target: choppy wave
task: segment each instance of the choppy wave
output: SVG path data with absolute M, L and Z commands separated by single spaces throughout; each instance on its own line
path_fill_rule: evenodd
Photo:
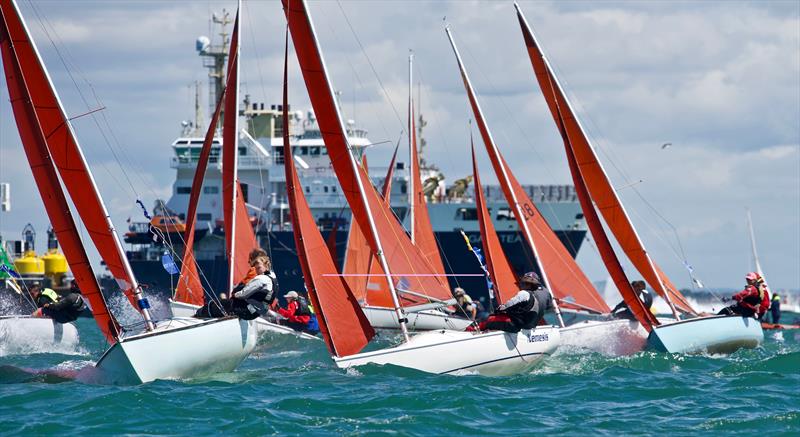
M 323 342 L 304 341 L 287 335 L 267 343 L 243 363 L 237 371 L 189 381 L 160 381 L 131 388 L 91 384 L 93 362 L 104 350 L 102 338 L 91 320 L 79 320 L 79 329 L 89 357 L 50 354 L 0 357 L 0 435 L 58 434 L 62 435 L 107 434 L 351 434 L 448 435 L 557 433 L 571 435 L 602 434 L 616 435 L 643 434 L 687 435 L 752 434 L 790 435 L 800 427 L 800 401 L 795 392 L 800 385 L 800 343 L 788 330 L 780 341 L 768 335 L 763 348 L 743 350 L 728 356 L 689 356 L 642 352 L 620 357 L 579 349 L 562 351 L 546 360 L 529 374 L 493 379 L 476 375 L 440 376 L 392 366 L 371 366 L 342 370 L 334 365 Z M 69 411 L 70 419 L 43 414 L 58 405 L 57 412 Z

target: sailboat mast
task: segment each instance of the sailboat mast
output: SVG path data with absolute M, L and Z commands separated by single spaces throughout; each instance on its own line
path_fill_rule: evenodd
M 569 99 L 563 91 L 563 88 L 555 74 L 550 73 L 554 71 L 538 40 L 532 30 L 519 5 L 515 1 L 514 5 L 520 20 L 524 25 L 540 52 L 542 60 L 550 74 L 548 75 L 557 89 L 563 97 L 567 107 L 571 114 L 576 114 Z M 658 284 L 664 292 L 663 295 L 676 319 L 680 320 L 679 314 L 676 309 L 669 295 L 670 293 L 660 275 L 656 273 Z M 630 225 L 633 234 L 642 248 L 644 247 L 638 234 L 632 223 L 628 214 L 624 206 L 619 200 L 616 191 L 612 188 L 612 193 L 616 200 L 625 219 Z M 604 168 L 589 140 L 585 133 L 586 132 L 577 116 L 573 117 L 578 127 L 586 139 L 592 154 L 599 167 L 607 179 L 607 173 Z M 649 267 L 653 272 L 658 272 L 649 254 L 645 251 L 644 253 Z
M 109 214 L 98 189 L 92 173 L 88 165 L 82 150 L 78 143 L 71 123 L 66 115 L 63 104 L 55 88 L 35 42 L 30 36 L 30 31 L 18 8 L 17 4 L 13 1 L 13 6 L 27 36 L 37 61 L 46 80 L 50 91 L 56 103 L 61 116 L 65 121 L 65 125 L 75 145 L 76 154 L 79 159 L 78 167 L 84 169 L 89 184 L 89 188 L 93 194 L 104 220 L 108 235 L 110 235 L 125 275 L 127 279 L 124 284 L 118 284 L 125 292 L 129 286 L 145 322 L 146 330 L 153 330 L 155 326 L 149 312 L 149 304 L 142 294 L 141 289 L 133 273 Z
M 364 205 L 370 231 L 376 244 L 376 255 L 385 273 L 396 314 L 405 341 L 410 341 L 407 327 L 407 319 L 400 304 L 398 293 L 392 279 L 390 268 L 384 254 L 381 237 L 377 230 L 369 202 L 366 196 L 366 190 L 353 154 L 353 149 L 347 136 L 347 130 L 344 125 L 338 105 L 334 104 L 330 109 L 335 113 L 337 122 L 348 151 L 347 158 L 354 175 L 361 201 Z M 311 15 L 308 10 L 308 6 L 304 0 L 295 1 L 283 0 L 285 11 L 291 27 L 291 16 L 293 12 L 290 8 L 292 2 L 301 4 L 303 14 L 307 22 L 309 31 L 307 36 L 313 44 L 318 56 L 326 91 L 333 102 L 335 94 L 332 85 L 328 79 L 329 75 L 326 63 L 322 54 Z
M 472 98 L 474 92 L 471 82 L 463 64 L 462 59 L 452 36 L 449 26 L 445 26 L 445 30 L 455 55 L 465 84 L 468 89 L 478 123 L 480 128 L 485 129 L 490 144 L 486 144 L 493 149 L 496 154 L 499 154 L 491 134 L 485 124 L 485 120 L 479 103 L 476 98 Z M 542 265 L 538 251 L 529 226 L 525 220 L 518 220 L 519 225 L 521 226 L 524 233 L 535 258 L 539 264 L 542 281 L 553 299 L 554 309 L 561 327 L 565 326 L 560 308 L 547 275 L 546 269 Z M 512 205 L 508 205 L 513 208 L 516 217 L 524 217 L 523 212 L 520 208 L 520 204 L 513 190 L 509 190 L 511 195 Z M 510 182 L 504 161 L 500 159 L 501 174 L 497 174 L 507 186 Z
M 753 259 L 756 272 L 763 277 L 763 272 L 761 268 L 757 252 L 755 239 L 752 221 L 751 212 L 749 208 L 746 209 L 747 217 L 747 221 L 749 232 Z
M 413 102 L 413 83 L 412 79 L 413 61 L 413 52 L 410 51 L 408 58 L 409 97 L 408 102 L 408 128 L 409 150 L 408 170 L 409 178 L 408 194 L 409 212 L 409 228 L 412 243 L 416 243 L 415 238 L 415 225 L 414 216 L 415 208 L 416 184 L 421 182 L 415 179 L 415 173 L 414 168 L 417 163 L 417 159 L 414 153 L 415 137 L 415 128 Z

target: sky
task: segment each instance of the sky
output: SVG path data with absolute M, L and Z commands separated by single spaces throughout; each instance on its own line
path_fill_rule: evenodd
M 751 208 L 761 264 L 773 289 L 800 287 L 800 1 L 609 2 L 567 1 L 520 1 L 523 10 L 555 68 L 649 252 L 679 286 L 690 286 L 684 260 L 707 286 L 738 287 L 752 266 L 744 208 Z M 449 23 L 497 144 L 519 180 L 526 184 L 571 184 L 562 143 L 536 83 L 511 1 L 340 1 L 310 2 L 310 9 L 345 117 L 368 129 L 372 142 L 395 141 L 404 129 L 407 92 L 407 54 L 413 49 L 422 115 L 428 120 L 426 158 L 440 167 L 450 181 L 469 175 L 470 109 L 443 26 Z M 150 207 L 156 198 L 169 198 L 175 171 L 169 168 L 170 144 L 180 133 L 180 121 L 194 118 L 192 82 L 208 78 L 194 47 L 198 35 L 209 35 L 210 13 L 236 9 L 234 1 L 48 1 L 20 1 L 20 6 L 70 117 L 103 107 L 102 111 L 72 121 L 116 227 L 124 231 L 126 219 L 143 220 L 136 198 Z M 280 103 L 285 21 L 278 1 L 246 1 L 243 18 L 241 92 L 257 102 Z M 12 211 L 0 213 L 0 235 L 15 240 L 28 221 L 39 231 L 38 248 L 43 248 L 47 219 L 24 156 L 8 100 L 7 87 L 0 87 L 0 182 L 12 183 Z M 293 51 L 290 55 L 290 99 L 294 109 L 311 109 Z M 593 281 L 607 277 L 592 242 L 586 241 L 577 259 Z M 484 184 L 496 181 L 475 131 Z M 389 162 L 391 146 L 373 146 L 369 162 Z

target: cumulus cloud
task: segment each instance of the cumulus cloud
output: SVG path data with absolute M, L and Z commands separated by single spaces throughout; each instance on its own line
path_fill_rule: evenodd
M 621 191 L 647 243 L 680 285 L 687 282 L 675 254 L 675 234 L 650 208 L 654 207 L 674 226 L 688 256 L 708 284 L 736 286 L 749 257 L 742 208 L 753 207 L 762 258 L 773 285 L 800 288 L 800 225 L 800 82 L 800 6 L 795 2 L 536 2 L 520 2 L 605 160 L 616 186 L 645 181 Z M 310 2 L 320 39 L 346 117 L 369 129 L 372 141 L 395 140 L 405 124 L 407 52 L 413 48 L 428 142 L 427 157 L 454 179 L 469 173 L 469 110 L 452 53 L 443 31 L 443 16 L 450 23 L 495 137 L 519 179 L 526 183 L 570 183 L 562 146 L 533 76 L 511 3 L 477 1 L 340 2 Z M 100 104 L 84 97 L 98 94 L 118 140 L 112 142 L 130 158 L 123 161 L 149 207 L 155 196 L 168 196 L 174 175 L 167 165 L 180 121 L 193 117 L 191 82 L 207 78 L 193 47 L 195 36 L 209 33 L 209 12 L 235 8 L 234 2 L 78 2 L 33 2 L 68 64 L 62 65 L 29 4 L 21 5 L 70 114 L 79 114 Z M 269 104 L 279 101 L 284 21 L 277 2 L 245 2 L 242 66 L 243 92 Z M 13 182 L 15 212 L 0 217 L 0 232 L 14 236 L 29 219 L 46 225 L 19 148 L 6 90 L 2 89 L 0 179 Z M 88 116 L 75 122 L 118 226 L 131 214 L 132 191 L 114 179 L 124 179 L 103 136 Z M 290 95 L 294 109 L 309 108 L 303 82 L 292 58 Z M 604 275 L 589 245 L 580 257 L 594 279 Z M 392 147 L 374 147 L 370 162 L 388 161 Z M 486 181 L 492 180 L 483 152 L 479 154 Z M 673 142 L 672 148 L 661 150 L 663 142 Z

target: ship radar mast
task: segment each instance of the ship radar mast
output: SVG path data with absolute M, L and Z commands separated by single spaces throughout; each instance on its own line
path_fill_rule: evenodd
M 233 22 L 228 11 L 223 9 L 222 14 L 212 13 L 211 26 L 215 24 L 219 25 L 220 29 L 219 33 L 221 44 L 216 45 L 212 44 L 210 39 L 205 36 L 198 37 L 196 41 L 196 49 L 198 53 L 203 59 L 203 66 L 209 70 L 209 103 L 210 113 L 214 112 L 217 101 L 223 90 L 225 81 L 225 68 L 230 37 L 226 27 Z

